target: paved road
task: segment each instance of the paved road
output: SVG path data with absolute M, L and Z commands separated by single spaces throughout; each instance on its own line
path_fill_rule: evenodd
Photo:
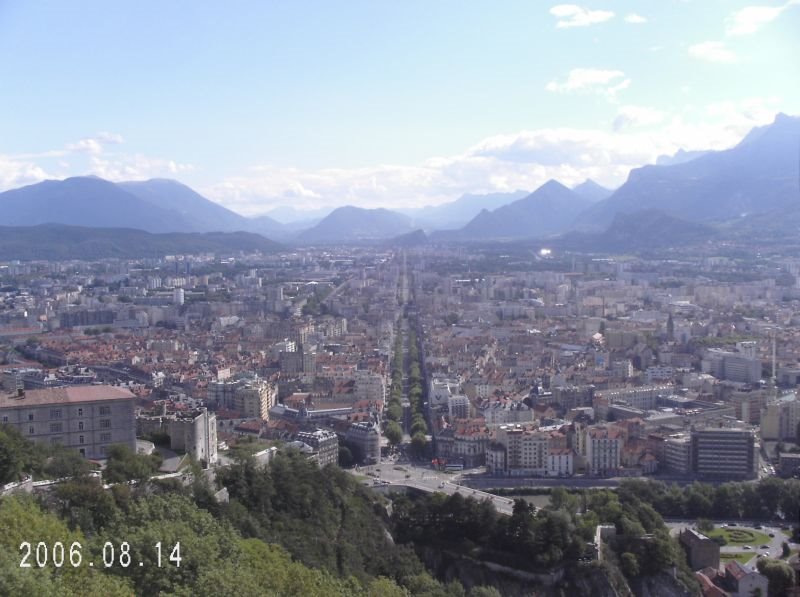
M 473 489 L 460 484 L 461 475 L 444 473 L 427 467 L 416 466 L 409 463 L 396 463 L 388 460 L 379 465 L 370 466 L 350 471 L 359 474 L 369 475 L 373 480 L 379 480 L 388 484 L 404 485 L 429 492 L 442 492 L 450 495 L 457 493 L 480 500 L 485 499 L 491 500 L 498 512 L 508 515 L 512 514 L 514 499 L 495 495 L 477 489 Z

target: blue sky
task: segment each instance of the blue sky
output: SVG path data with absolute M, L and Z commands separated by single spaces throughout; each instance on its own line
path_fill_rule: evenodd
M 308 208 L 349 203 L 368 207 L 436 204 L 465 193 L 533 189 L 552 177 L 572 186 L 589 176 L 608 186 L 622 183 L 630 169 L 678 149 L 729 148 L 751 128 L 771 121 L 777 111 L 800 115 L 800 0 L 688 0 L 603 1 L 575 4 L 534 1 L 465 2 L 444 0 L 288 2 L 29 2 L 0 0 L 0 190 L 51 178 L 91 173 L 114 180 L 173 177 L 243 214 L 262 213 L 279 204 Z

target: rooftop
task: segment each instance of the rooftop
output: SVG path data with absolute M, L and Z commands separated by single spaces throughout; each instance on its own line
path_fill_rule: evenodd
M 33 390 L 27 390 L 21 395 L 4 393 L 0 394 L 0 408 L 8 408 L 57 404 L 69 404 L 115 400 L 123 400 L 134 399 L 135 395 L 128 390 L 120 387 L 105 385 L 77 385 Z

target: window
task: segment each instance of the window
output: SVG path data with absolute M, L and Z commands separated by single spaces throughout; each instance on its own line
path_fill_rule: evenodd
M 80 455 L 84 457 L 86 456 L 86 453 L 84 448 L 80 448 L 79 451 Z
M 62 417 L 62 413 L 61 409 L 51 409 L 50 412 L 50 418 L 53 419 L 61 419 Z
M 34 415 L 33 413 L 29 413 L 28 415 L 28 419 L 29 421 L 33 421 L 34 419 Z
M 35 434 L 35 430 L 34 426 L 29 426 L 29 435 L 33 435 Z
M 83 416 L 83 408 L 78 408 L 77 413 L 78 416 L 81 417 Z
M 49 429 L 50 429 L 50 433 L 61 433 L 63 428 L 61 423 L 51 423 Z
M 104 415 L 110 415 L 111 411 L 110 406 L 103 406 L 99 407 L 99 413 L 101 416 Z
M 100 452 L 102 455 L 106 455 L 108 446 L 102 445 L 104 446 L 100 446 Z
M 9 419 L 8 420 L 8 416 L 3 416 L 3 423 L 7 423 Z
M 110 433 L 101 433 L 100 436 L 100 441 L 103 442 L 110 442 L 112 438 L 112 434 Z
M 85 437 L 84 435 L 80 435 L 79 438 L 79 444 L 84 444 L 85 442 Z
M 58 436 L 56 437 L 52 437 L 50 440 L 51 445 L 60 445 L 62 442 L 62 437 Z
M 111 427 L 111 420 L 109 419 L 101 419 L 99 422 L 99 427 L 102 429 L 107 429 Z
M 84 429 L 84 423 L 85 422 L 82 421 L 78 422 L 78 429 L 79 431 L 83 431 Z

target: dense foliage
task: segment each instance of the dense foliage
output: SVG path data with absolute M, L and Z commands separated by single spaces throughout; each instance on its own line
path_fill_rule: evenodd
M 770 520 L 781 519 L 794 523 L 797 513 L 800 509 L 800 480 L 792 479 L 784 480 L 772 477 L 761 480 L 757 483 L 732 482 L 715 485 L 695 483 L 682 488 L 676 485 L 668 485 L 662 482 L 633 479 L 624 481 L 618 491 L 622 499 L 637 499 L 649 504 L 664 517 L 691 519 L 705 518 L 712 519 Z
M 430 546 L 531 571 L 544 571 L 560 565 L 574 571 L 588 544 L 592 542 L 597 524 L 610 524 L 616 526 L 617 538 L 611 544 L 611 559 L 618 559 L 623 573 L 630 578 L 642 575 L 654 575 L 677 566 L 684 584 L 693 588 L 694 580 L 686 565 L 684 555 L 675 540 L 670 537 L 661 517 L 650 505 L 634 496 L 632 492 L 619 494 L 609 490 L 591 490 L 583 493 L 584 503 L 576 496 L 559 487 L 551 493 L 551 506 L 538 512 L 524 500 L 516 499 L 511 517 L 498 515 L 490 502 L 477 500 L 457 494 L 450 496 L 436 494 L 414 498 L 399 496 L 394 500 L 392 520 L 398 541 L 419 547 Z
M 114 474 L 139 479 L 135 484 L 119 483 L 107 490 L 70 455 L 52 456 L 12 432 L 2 436 L 3 456 L 12 477 L 34 466 L 43 472 L 50 466 L 76 475 L 38 496 L 18 495 L 0 498 L 0 594 L 67 595 L 209 595 L 213 594 L 393 597 L 416 595 L 463 597 L 467 594 L 458 582 L 442 584 L 429 575 L 410 546 L 396 546 L 390 536 L 386 504 L 337 467 L 319 468 L 294 451 L 279 455 L 268 468 L 258 467 L 247 452 L 241 453 L 235 466 L 218 470 L 218 480 L 229 489 L 231 502 L 219 504 L 198 466 L 188 486 L 175 479 L 162 481 L 144 480 L 150 460 L 121 450 L 113 452 Z M 21 568 L 20 542 L 48 545 L 80 543 L 83 566 L 49 566 Z M 119 559 L 122 541 L 129 544 L 130 566 L 103 566 L 104 546 L 113 545 Z M 180 542 L 180 567 L 168 559 Z M 161 566 L 154 546 L 160 542 L 164 547 Z M 472 591 L 469 596 L 492 594 Z

